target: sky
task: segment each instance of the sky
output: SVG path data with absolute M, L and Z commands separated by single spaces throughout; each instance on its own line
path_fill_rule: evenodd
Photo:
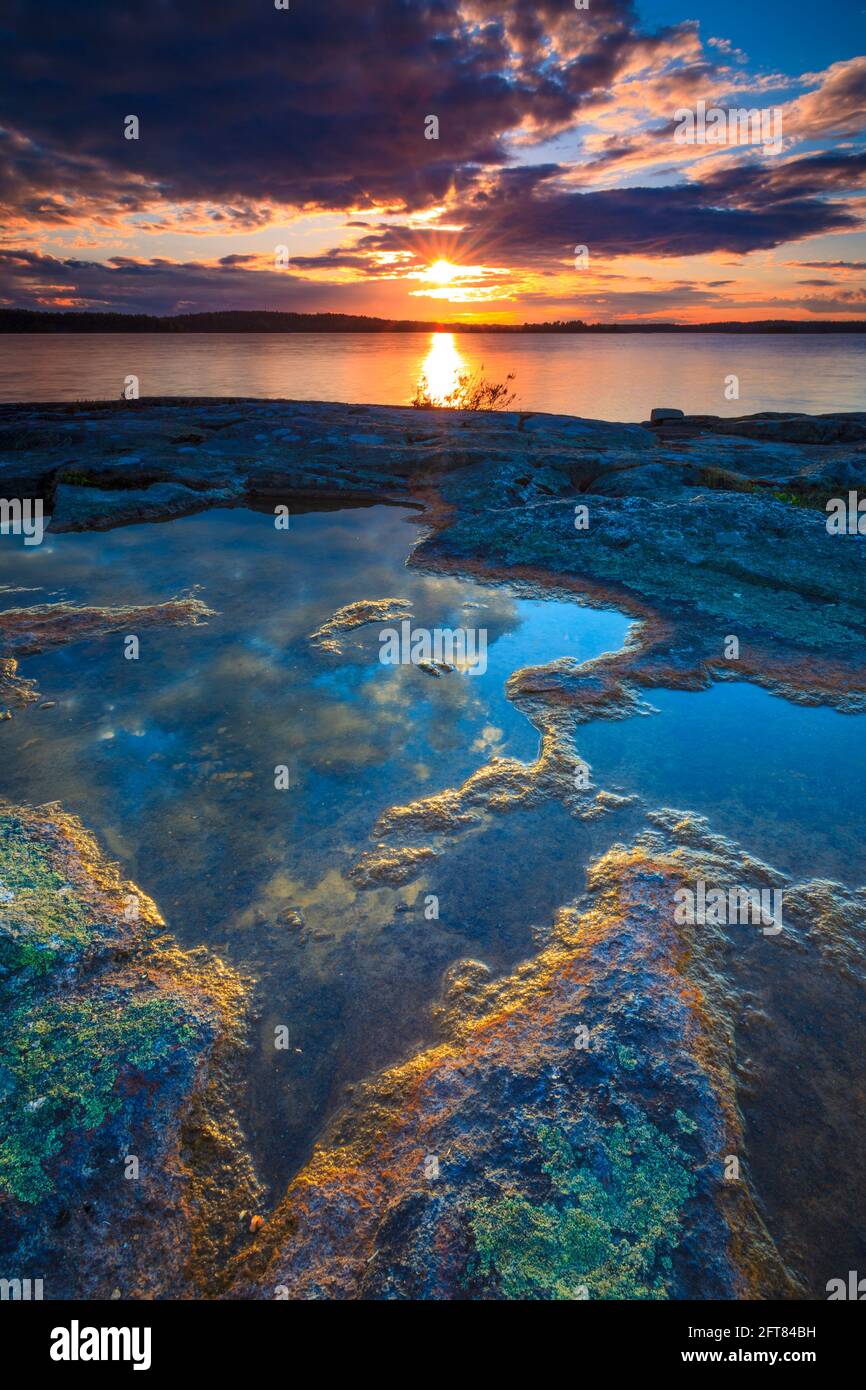
M 0 306 L 170 314 L 233 309 L 327 311 L 429 321 L 532 322 L 576 318 L 596 322 L 866 318 L 866 0 L 726 0 L 585 0 L 442 0 L 84 0 L 0 0 Z

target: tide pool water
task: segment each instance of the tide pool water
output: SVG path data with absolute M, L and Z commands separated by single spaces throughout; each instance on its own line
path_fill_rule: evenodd
M 748 683 L 724 683 L 699 692 L 654 689 L 647 694 L 656 715 L 613 724 L 598 721 L 579 730 L 579 746 L 601 786 L 612 780 L 632 793 L 638 792 L 650 806 L 664 804 L 687 808 L 707 817 L 715 830 L 743 843 L 753 852 L 790 875 L 834 878 L 855 887 L 866 883 L 866 844 L 863 837 L 866 778 L 866 719 L 822 707 L 812 708 L 794 705 Z
M 201 627 L 144 629 L 137 660 L 125 659 L 125 633 L 73 645 L 21 661 L 21 674 L 38 682 L 41 701 L 0 724 L 0 794 L 18 802 L 59 801 L 84 822 L 161 910 L 183 945 L 208 945 L 254 978 L 253 1046 L 247 1057 L 245 1125 L 257 1167 L 278 1194 L 303 1162 L 324 1122 L 354 1083 L 437 1036 L 432 1009 L 447 967 L 470 956 L 497 972 L 534 953 L 557 908 L 583 892 L 587 862 L 643 827 L 646 809 L 666 805 L 699 812 L 718 830 L 795 877 L 830 876 L 854 887 L 866 881 L 863 847 L 864 719 L 790 704 L 746 684 L 722 684 L 705 692 L 651 691 L 652 716 L 578 725 L 575 742 L 597 785 L 639 798 L 609 817 L 582 823 L 556 802 L 488 817 L 400 888 L 357 889 L 348 876 L 385 810 L 458 785 L 495 755 L 534 760 L 539 734 L 504 695 L 512 671 L 567 655 L 583 661 L 623 646 L 632 622 L 626 615 L 556 598 L 527 598 L 505 586 L 426 574 L 405 563 L 420 533 L 416 516 L 404 508 L 375 506 L 294 514 L 288 531 L 276 530 L 272 511 L 228 510 L 101 533 L 51 535 L 37 548 L 9 536 L 0 542 L 0 588 L 4 607 L 63 601 L 109 606 L 150 604 L 193 592 L 215 611 Z M 789 1212 L 813 1187 L 834 1143 L 855 1152 L 859 1130 L 848 1101 L 866 1037 L 851 982 L 809 980 L 791 953 L 750 950 L 730 965 L 743 1002 L 736 1021 L 740 1048 L 755 1054 L 753 1086 L 743 1100 L 750 1149 L 773 1220 L 794 1244 L 804 1233 Z M 342 634 L 340 655 L 321 650 L 309 637 L 341 607 L 363 600 L 408 600 L 414 628 L 483 628 L 487 655 L 484 672 L 440 674 L 380 661 L 382 622 Z M 845 1205 L 805 1217 L 816 1276 L 835 1258 L 856 1259 L 858 1235 L 846 1226 Z M 821 1111 L 820 1143 L 791 1167 L 816 1109 Z M 274 1027 L 289 1025 L 291 1052 L 274 1054 Z M 439 896 L 440 916 L 428 921 L 422 908 L 428 891 Z M 285 767 L 289 786 L 278 789 L 274 772 Z M 836 1189 L 853 1180 L 846 1159 Z
M 185 945 L 207 944 L 256 976 L 261 1004 L 260 1053 L 251 1063 L 249 1123 L 265 1174 L 284 1184 L 307 1150 L 343 1084 L 358 1079 L 432 1033 L 427 1011 L 452 960 L 482 952 L 500 969 L 532 950 L 531 918 L 551 913 L 571 891 L 591 841 L 559 807 L 562 832 L 581 842 L 576 858 L 546 876 L 547 832 L 524 850 L 525 825 L 508 824 L 500 854 L 474 840 L 455 853 L 455 889 L 435 931 L 403 891 L 360 892 L 346 879 L 383 810 L 460 783 L 496 753 L 533 761 L 539 735 L 504 696 L 511 671 L 563 650 L 582 660 L 621 646 L 631 621 L 626 616 L 569 603 L 520 598 L 496 586 L 422 574 L 405 566 L 419 527 L 406 509 L 375 507 L 293 515 L 289 531 L 276 531 L 272 511 L 215 511 L 157 526 L 133 526 L 100 533 L 49 535 L 39 548 L 7 536 L 0 547 L 0 583 L 22 587 L 3 596 L 6 606 L 62 601 L 110 606 L 154 603 L 193 591 L 216 612 L 204 626 L 149 628 L 139 635 L 139 660 L 126 660 L 125 633 L 24 659 L 20 673 L 36 680 L 46 709 L 31 707 L 0 726 L 0 792 L 15 801 L 59 800 L 96 833 L 127 874 L 156 900 L 174 932 Z M 431 675 L 414 665 L 387 666 L 379 660 L 381 623 L 346 633 L 341 658 L 320 651 L 308 638 L 338 610 L 360 598 L 409 600 L 416 628 L 482 627 L 487 635 L 484 674 Z M 273 1087 L 273 1023 L 290 1022 L 295 1085 Z M 538 855 L 539 889 L 528 894 L 518 879 Z M 275 769 L 288 769 L 288 789 L 276 789 Z

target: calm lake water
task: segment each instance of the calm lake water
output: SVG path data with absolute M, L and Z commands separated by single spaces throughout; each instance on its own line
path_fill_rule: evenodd
M 436 397 L 448 392 L 462 372 L 477 373 L 499 383 L 513 372 L 517 408 L 624 421 L 645 420 L 654 406 L 673 406 L 690 413 L 743 414 L 764 410 L 816 412 L 866 410 L 866 336 L 836 335 L 809 336 L 704 334 L 675 336 L 633 335 L 619 337 L 424 333 L 412 334 L 311 334 L 68 335 L 0 335 L 0 401 L 117 399 L 128 375 L 137 376 L 141 396 L 234 396 L 328 400 L 378 404 L 409 404 L 422 374 Z M 727 399 L 731 376 L 738 377 L 739 399 Z

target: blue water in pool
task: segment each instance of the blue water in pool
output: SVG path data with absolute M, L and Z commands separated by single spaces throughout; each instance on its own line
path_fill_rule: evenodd
M 97 534 L 51 536 L 31 549 L 6 536 L 0 550 L 0 603 L 10 606 L 61 600 L 111 606 L 159 602 L 193 590 L 216 612 L 202 627 L 145 629 L 138 661 L 125 661 L 122 634 L 23 659 L 20 667 L 54 708 L 33 707 L 0 724 L 0 793 L 15 801 L 58 800 L 78 815 L 157 904 L 184 945 L 207 944 L 255 978 L 255 1015 L 244 1121 L 260 1171 L 278 1191 L 296 1169 L 345 1087 L 435 1035 L 429 1010 L 446 967 L 470 955 L 501 971 L 538 948 L 532 932 L 583 889 L 586 862 L 642 826 L 644 809 L 663 804 L 699 812 L 750 851 L 799 877 L 829 876 L 856 886 L 866 880 L 863 851 L 864 719 L 792 705 L 747 684 L 724 684 L 702 693 L 652 690 L 650 717 L 577 726 L 576 744 L 600 786 L 637 794 L 642 803 L 587 825 L 553 803 L 499 817 L 449 845 L 429 873 L 401 889 L 357 890 L 347 878 L 383 810 L 459 784 L 495 754 L 534 760 L 539 735 L 503 693 L 513 670 L 568 655 L 584 661 L 624 644 L 629 617 L 554 598 L 527 598 L 499 586 L 421 573 L 405 565 L 419 526 L 406 509 L 378 507 L 293 514 L 289 532 L 276 532 L 272 513 L 238 509 Z M 318 652 L 308 637 L 339 608 L 360 599 L 409 599 L 414 627 L 483 627 L 487 633 L 487 671 L 476 676 L 454 672 L 437 679 L 413 666 L 384 666 L 379 659 L 379 624 L 347 633 L 342 657 Z M 797 1197 L 774 1166 L 772 1145 L 807 1090 L 781 1043 L 774 1062 L 763 1033 L 758 1038 L 769 1088 L 749 1122 L 764 1193 L 782 1215 Z M 807 980 L 781 980 L 779 1004 L 792 1016 L 779 1037 L 798 1039 L 812 1009 L 832 1020 L 833 1009 L 797 999 Z M 293 1036 L 292 1077 L 274 1076 L 273 1025 L 288 1021 Z M 439 922 L 422 921 L 415 902 L 431 885 L 443 903 Z M 273 771 L 281 764 L 290 770 L 289 791 L 276 790 Z M 841 1082 L 835 1113 L 845 1114 L 847 1092 Z M 304 930 L 288 924 L 291 910 L 303 914 Z M 844 1077 L 845 1039 L 833 1075 Z M 831 1029 L 821 1041 L 825 1051 L 837 1046 Z

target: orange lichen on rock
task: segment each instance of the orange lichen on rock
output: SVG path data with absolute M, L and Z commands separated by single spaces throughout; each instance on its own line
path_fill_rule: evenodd
M 179 598 L 159 604 L 126 606 L 114 608 L 79 606 L 62 603 L 46 604 L 0 611 L 0 702 L 20 706 L 38 699 L 33 682 L 22 680 L 17 673 L 17 658 L 33 655 L 77 641 L 89 640 L 119 633 L 135 633 L 156 626 L 179 626 L 196 625 L 214 615 L 213 611 L 198 598 Z
M 696 964 L 694 942 L 674 922 L 674 892 L 687 876 L 674 854 L 640 843 L 612 849 L 593 866 L 588 900 L 560 909 L 541 953 L 498 980 L 478 961 L 451 970 L 438 1016 L 445 1041 L 365 1084 L 352 1106 L 334 1119 L 267 1229 L 240 1262 L 233 1291 L 239 1297 L 502 1297 L 522 1279 L 530 1297 L 567 1296 L 534 1281 L 528 1254 L 520 1269 L 497 1267 L 496 1221 L 510 1222 L 509 1203 L 520 1202 L 525 1219 L 543 1223 L 555 1263 L 594 1297 L 623 1296 L 602 1237 L 605 1228 L 596 1196 L 608 1153 L 618 1152 L 622 1230 L 634 1230 L 635 1296 L 735 1297 L 790 1285 L 743 1184 L 724 1184 L 723 1154 L 743 1151 L 725 1000 L 714 974 Z M 664 1234 L 642 1225 L 643 1163 L 676 1172 Z M 550 1189 L 551 1143 L 574 1176 Z M 589 1245 L 572 1241 L 575 1225 L 595 1232 Z
M 309 636 L 309 641 L 321 650 L 340 655 L 345 651 L 345 634 L 371 623 L 392 623 L 410 617 L 411 605 L 408 600 L 397 598 L 388 598 L 380 600 L 359 600 L 341 608 Z
M 61 603 L 0 611 L 0 650 L 3 654 L 20 656 L 38 653 L 78 640 L 87 640 L 115 633 L 166 625 L 194 625 L 213 615 L 213 610 L 197 598 L 173 599 L 161 604 L 128 606 L 113 608 L 78 606 Z
M 50 1253 L 50 1296 L 107 1297 L 116 1286 L 128 1297 L 156 1297 L 214 1290 L 238 1235 L 227 1214 L 241 1195 L 254 1202 L 260 1192 L 233 1109 L 234 1071 L 242 1045 L 247 985 L 234 971 L 204 950 L 183 951 L 168 933 L 154 902 L 121 874 L 78 821 L 55 804 L 29 808 L 0 804 L 0 997 L 0 1062 L 6 1078 L 6 1120 L 0 1178 L 0 1206 L 15 1268 L 36 1278 Z
M 432 847 L 403 847 L 376 850 L 365 853 L 348 872 L 348 877 L 357 887 L 364 888 L 383 886 L 400 886 L 409 882 L 437 855 Z

